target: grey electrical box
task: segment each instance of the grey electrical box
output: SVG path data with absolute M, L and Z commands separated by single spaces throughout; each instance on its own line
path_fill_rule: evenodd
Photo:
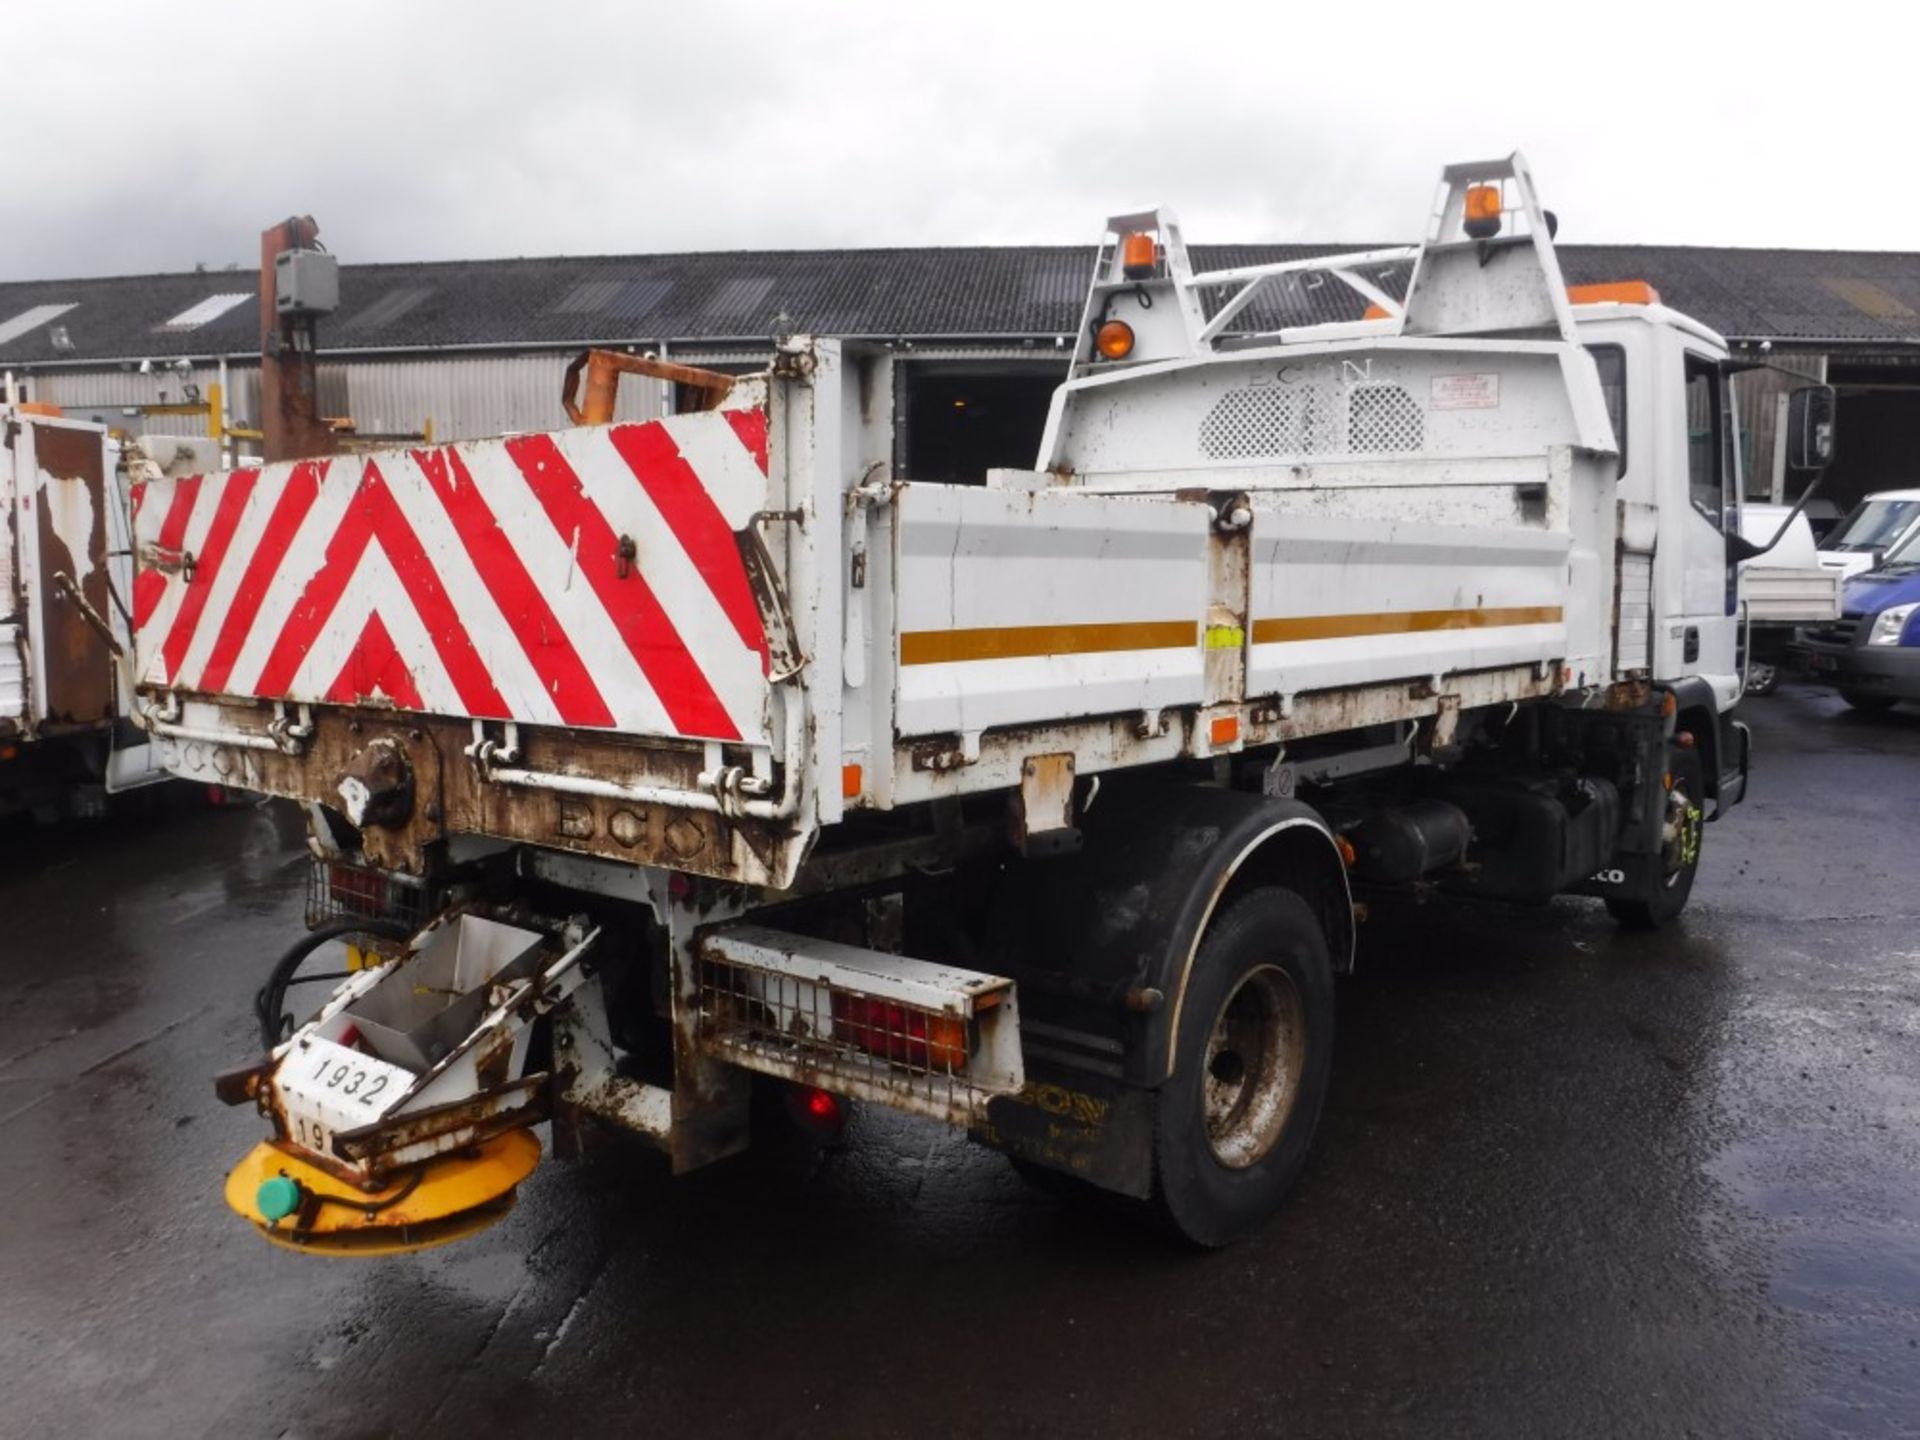
M 338 262 L 336 256 L 319 250 L 300 249 L 280 252 L 275 259 L 276 311 L 282 315 L 315 315 L 331 313 L 339 304 Z

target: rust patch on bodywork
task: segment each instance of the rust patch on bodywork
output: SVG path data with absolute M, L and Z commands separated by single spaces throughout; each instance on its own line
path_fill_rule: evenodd
M 471 720 L 429 716 L 399 716 L 365 707 L 311 707 L 312 731 L 297 753 L 192 740 L 175 741 L 170 769 L 301 801 L 314 801 L 344 814 L 338 782 L 376 740 L 390 742 L 413 782 L 411 811 L 362 830 L 363 847 L 369 864 L 414 875 L 427 873 L 427 848 L 453 834 L 493 837 L 639 865 L 654 865 L 741 883 L 763 883 L 779 870 L 788 847 L 798 844 L 798 825 L 668 804 L 516 786 L 483 779 L 465 752 L 474 739 Z M 612 734 L 519 727 L 524 763 L 542 771 L 699 792 L 704 748 L 691 742 L 638 740 Z M 265 737 L 275 712 L 268 704 L 222 702 L 217 716 L 220 729 Z

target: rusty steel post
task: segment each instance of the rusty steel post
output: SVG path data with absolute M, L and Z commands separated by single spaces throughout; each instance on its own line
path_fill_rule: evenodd
M 620 374 L 631 374 L 658 379 L 686 387 L 698 397 L 697 411 L 716 409 L 733 387 L 733 376 L 653 358 L 591 348 L 575 358 L 569 365 L 563 375 L 562 407 L 574 425 L 599 425 L 611 423 L 616 409 Z M 586 378 L 584 398 L 576 402 L 582 372 Z
M 260 404 L 263 457 L 269 462 L 334 454 L 334 435 L 319 414 L 313 320 L 309 317 L 280 317 L 276 304 L 275 259 L 284 250 L 312 247 L 320 233 L 312 217 L 293 217 L 261 233 L 260 295 L 261 374 Z

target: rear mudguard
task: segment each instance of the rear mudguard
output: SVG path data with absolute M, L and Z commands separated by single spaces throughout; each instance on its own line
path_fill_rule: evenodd
M 1344 864 L 1325 821 L 1306 803 L 1201 786 L 1108 784 L 1083 818 L 1085 846 L 1072 856 L 1023 864 L 1005 875 L 990 926 L 990 961 L 1020 982 L 1024 1013 L 1039 1023 L 1036 1041 L 1063 1031 L 1058 1043 L 1133 1085 L 1157 1086 L 1176 1064 L 1172 1042 L 1195 954 L 1212 915 L 1238 886 L 1278 882 L 1300 891 L 1321 915 L 1337 969 L 1352 968 L 1353 917 Z M 1106 1042 L 1096 1046 L 1075 1045 L 1074 1031 Z
M 1175 1047 L 1183 999 L 1208 922 L 1241 888 L 1276 883 L 1300 892 L 1322 918 L 1336 967 L 1352 969 L 1355 924 L 1344 864 L 1324 819 L 1305 803 L 1201 786 L 1108 784 L 1082 819 L 1086 844 L 1074 855 L 1020 865 L 1004 875 L 989 926 L 989 963 L 1019 982 L 1028 1087 L 1020 1094 L 993 1101 L 975 1137 L 1030 1161 L 1080 1176 L 1106 1189 L 1143 1196 L 1150 1182 L 1151 1094 L 1181 1062 Z

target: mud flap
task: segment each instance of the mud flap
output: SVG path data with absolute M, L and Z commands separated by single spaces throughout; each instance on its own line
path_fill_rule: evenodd
M 975 1141 L 1034 1164 L 1072 1176 L 1101 1189 L 1141 1199 L 1151 1195 L 1152 1161 L 1153 1093 L 1107 1077 L 1027 1059 L 1027 1085 L 1019 1093 L 990 1100 L 986 1120 L 969 1131 Z
M 1724 748 L 1732 750 L 1732 767 L 1721 771 L 1718 780 L 1716 804 L 1709 819 L 1717 820 L 1732 806 L 1741 802 L 1745 797 L 1750 766 L 1751 732 L 1745 722 L 1733 721 L 1727 725 L 1728 734 L 1725 738 L 1731 742 Z

